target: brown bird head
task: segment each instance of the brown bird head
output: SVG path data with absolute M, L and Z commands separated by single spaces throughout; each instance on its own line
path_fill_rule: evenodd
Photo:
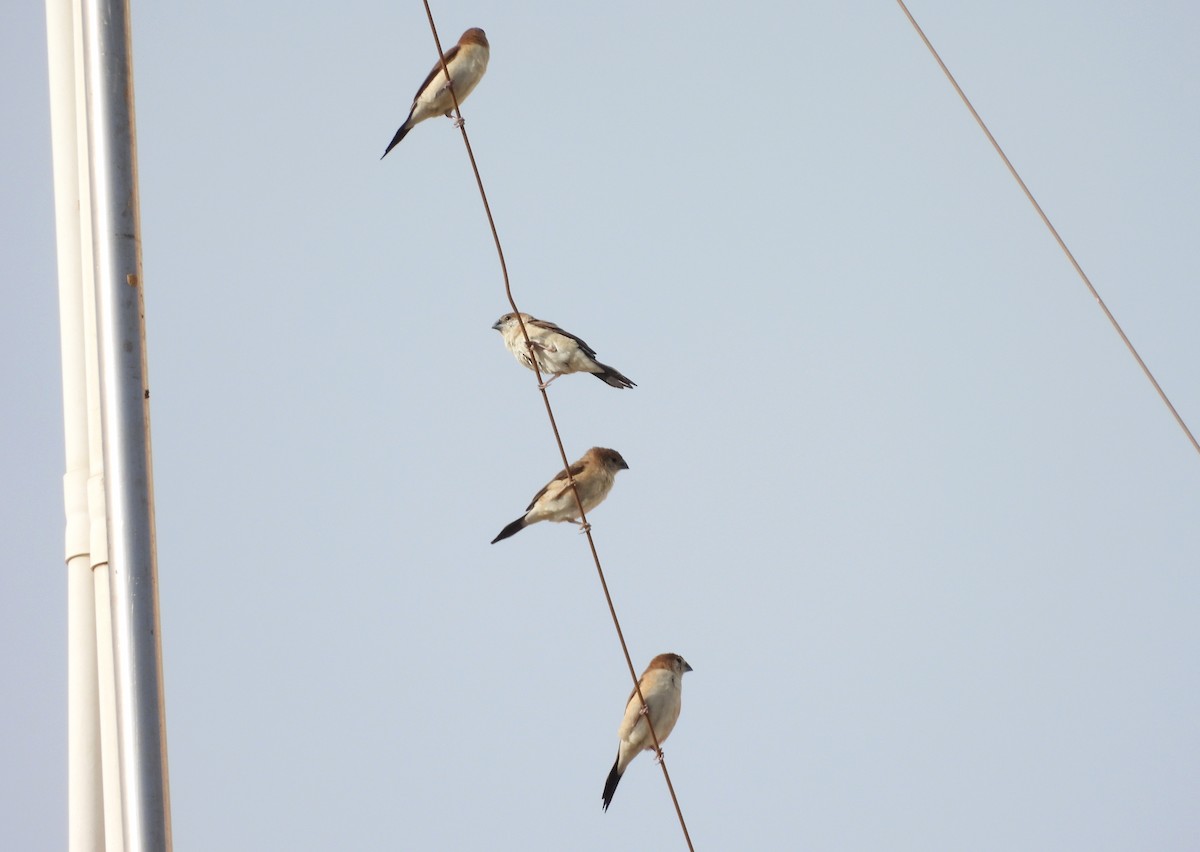
M 624 469 L 629 469 L 628 465 L 618 451 L 612 449 L 595 447 L 589 451 L 604 467 L 613 472 Z
M 459 45 L 475 44 L 485 47 L 489 46 L 484 30 L 476 27 L 467 30 L 463 33 L 458 42 Z
M 693 671 L 692 667 L 679 655 L 674 653 L 665 653 L 657 656 L 651 661 L 647 668 L 647 672 L 653 669 L 662 669 L 671 671 L 681 676 L 685 673 Z

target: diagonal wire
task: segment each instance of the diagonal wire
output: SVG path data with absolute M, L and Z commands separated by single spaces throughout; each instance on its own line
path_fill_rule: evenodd
M 507 299 L 517 317 L 527 347 L 530 351 L 530 359 L 569 485 L 575 497 L 580 517 L 581 530 L 585 534 L 609 610 L 636 693 L 642 705 L 642 712 L 655 747 L 658 763 L 662 770 L 688 849 L 695 852 L 666 764 L 659 740 L 652 725 L 649 712 L 608 587 L 600 560 L 570 466 L 533 347 L 519 309 L 514 299 L 501 243 L 461 112 L 457 95 L 453 87 L 445 56 L 428 0 L 422 0 L 454 105 L 455 123 L 461 133 L 488 221 L 500 263 Z
M 1022 191 L 1052 235 L 1130 353 L 1196 451 L 1200 454 L 1200 444 L 1164 391 L 1068 247 L 970 101 L 930 41 L 907 7 L 903 0 L 896 1 L 977 123 L 1020 187 Z

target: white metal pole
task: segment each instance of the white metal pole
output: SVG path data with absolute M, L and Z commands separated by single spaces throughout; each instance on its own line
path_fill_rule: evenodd
M 75 42 L 78 131 L 77 143 L 81 175 L 80 236 L 84 262 L 82 294 L 85 366 L 87 379 L 88 444 L 90 469 L 88 481 L 88 508 L 91 524 L 90 544 L 93 588 L 93 603 L 99 695 L 99 721 L 101 740 L 101 765 L 104 808 L 104 852 L 125 852 L 117 694 L 110 570 L 108 552 L 108 521 L 105 492 L 104 451 L 94 257 L 88 111 L 86 91 L 82 1 L 72 0 Z
M 110 571 L 108 563 L 93 566 L 94 599 L 99 695 L 102 769 L 104 798 L 104 852 L 125 852 L 124 817 L 123 813 L 113 633 L 111 611 Z M 106 538 L 104 515 L 95 515 L 95 506 L 104 506 L 103 477 L 92 479 L 89 496 L 93 520 L 100 518 L 100 531 L 93 523 L 93 543 L 99 536 Z
M 84 350 L 87 385 L 88 450 L 90 469 L 87 489 L 93 593 L 92 603 L 98 676 L 101 767 L 104 808 L 104 852 L 125 852 L 115 658 L 105 488 L 101 392 L 96 304 L 88 114 L 85 73 L 84 43 L 81 0 L 72 0 L 75 43 L 77 118 L 77 144 L 80 166 L 79 205 L 81 255 L 83 260 L 82 290 Z
M 125 848 L 131 852 L 164 852 L 171 849 L 171 834 L 156 558 L 140 239 L 131 41 L 127 0 L 83 0 L 83 25 L 95 280 L 110 575 Z
M 71 0 L 46 0 L 49 73 L 57 234 L 66 470 L 64 481 L 68 609 L 68 833 L 69 852 L 103 852 L 105 844 L 94 590 L 91 566 L 91 525 L 88 506 L 89 448 L 87 369 L 83 297 L 84 269 L 81 217 L 83 206 L 80 159 L 83 150 L 78 143 L 86 121 L 82 92 L 76 84 L 82 79 L 81 54 L 77 53 L 78 15 Z
M 87 486 L 93 595 L 92 603 L 98 676 L 101 767 L 104 807 L 104 852 L 124 852 L 124 818 L 123 814 L 112 608 L 105 487 L 101 392 L 96 306 L 95 267 L 92 230 L 91 171 L 88 159 L 88 131 L 81 2 L 73 0 L 75 37 L 77 113 L 79 117 L 77 142 L 81 176 L 79 209 L 81 254 L 83 259 L 82 294 L 85 368 L 87 379 L 87 408 L 89 475 Z

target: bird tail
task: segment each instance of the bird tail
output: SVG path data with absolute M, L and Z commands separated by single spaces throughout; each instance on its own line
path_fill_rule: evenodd
M 622 776 L 618 769 L 619 759 L 619 754 L 617 759 L 614 763 L 606 780 L 602 796 L 603 800 L 603 810 L 607 811 L 620 780 Z
M 387 147 L 381 158 L 382 159 L 407 135 L 412 128 L 407 121 L 397 130 L 395 135 Z
M 511 537 L 524 528 L 527 524 L 525 516 L 521 517 L 510 523 L 502 529 L 498 535 L 490 543 L 494 544 L 504 539 Z
M 596 361 L 596 365 L 600 369 L 593 374 L 609 385 L 616 388 L 631 388 L 637 385 L 614 368 Z

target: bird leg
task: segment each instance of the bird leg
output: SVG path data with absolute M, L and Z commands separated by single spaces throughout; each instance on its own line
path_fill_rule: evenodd
M 550 384 L 560 376 L 563 374 L 559 373 L 556 373 L 551 375 L 551 377 L 542 383 L 538 385 L 539 390 L 544 390 L 549 387 Z
M 591 525 L 587 523 L 583 523 L 585 524 L 580 524 L 580 533 L 585 534 L 590 533 L 591 529 Z
M 654 762 L 655 765 L 662 765 L 665 758 L 665 754 L 660 748 L 655 755 Z

